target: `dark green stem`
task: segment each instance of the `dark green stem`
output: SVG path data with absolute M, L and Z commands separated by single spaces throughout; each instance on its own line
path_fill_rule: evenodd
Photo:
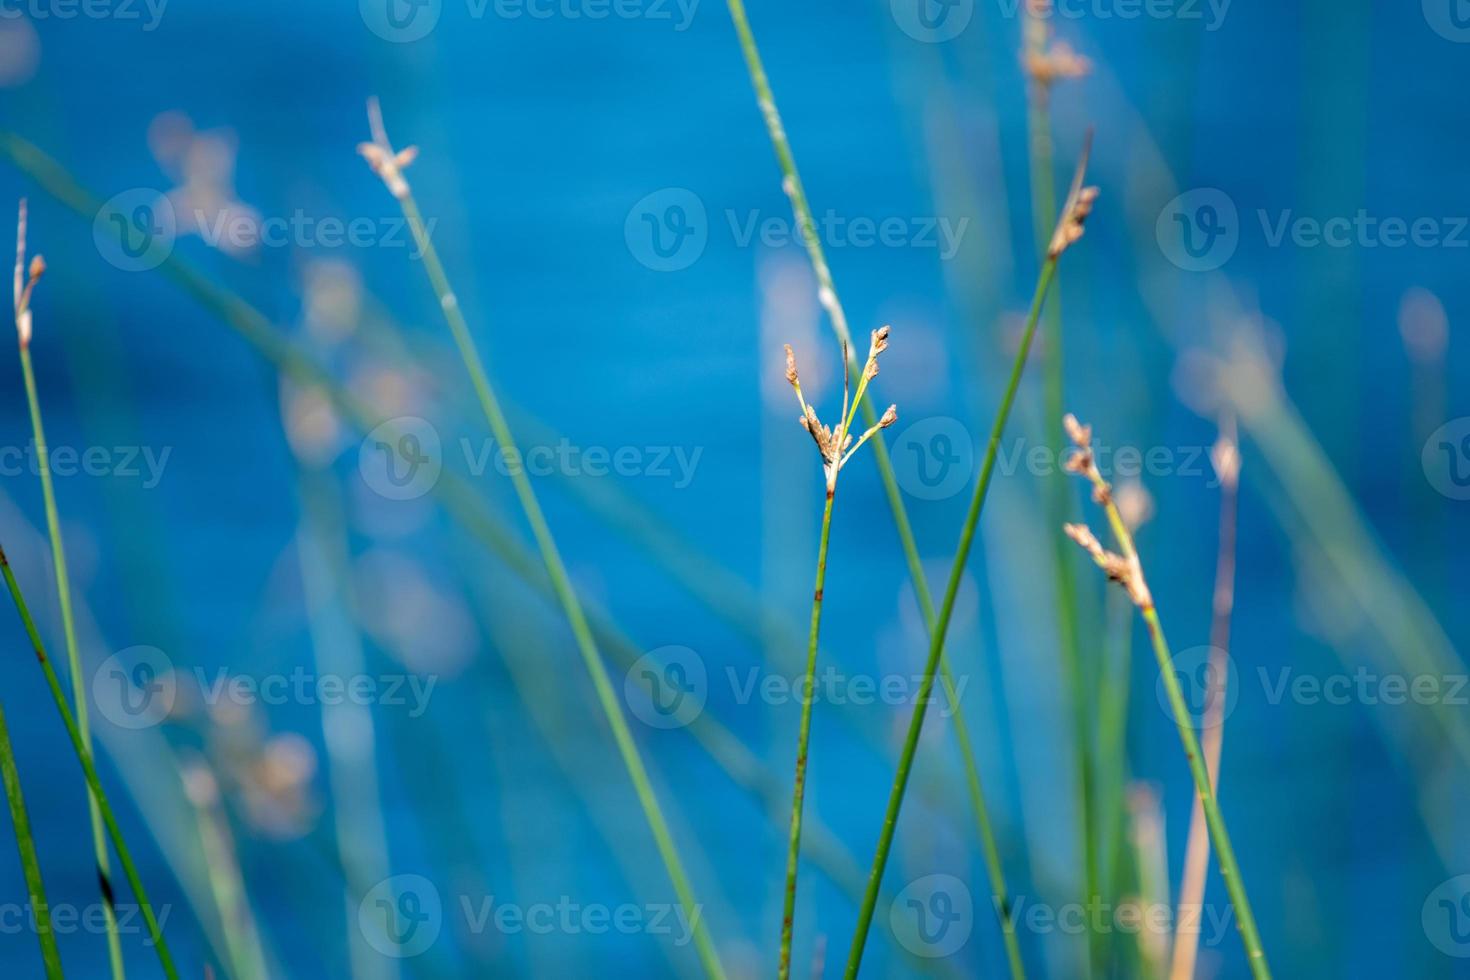
M 165 975 L 171 980 L 178 980 L 178 975 L 159 923 L 96 772 L 92 755 L 85 745 L 54 668 L 46 653 L 40 636 L 4 551 L 0 546 L 0 569 L 42 669 L 52 696 L 82 768 L 88 785 L 133 893 L 139 905 Z
M 0 710 L 0 772 L 15 832 L 32 912 L 32 918 L 38 937 L 48 980 L 59 980 L 63 975 L 55 934 L 52 924 L 37 852 L 23 795 L 15 758 L 3 710 Z
M 898 764 L 864 899 L 851 945 L 845 973 L 847 980 L 857 976 L 878 897 L 934 681 L 955 602 L 991 480 L 1001 438 L 1022 377 L 1047 291 L 1056 269 L 1057 259 L 1051 256 L 1043 264 L 1021 342 L 994 422 L 977 482 L 961 533 L 930 647 L 913 713 Z
M 827 489 L 821 527 L 810 627 L 805 679 L 803 688 L 789 837 L 778 973 L 779 980 L 787 980 L 790 974 L 790 957 L 794 916 L 811 719 L 826 567 L 835 489 L 829 484 Z

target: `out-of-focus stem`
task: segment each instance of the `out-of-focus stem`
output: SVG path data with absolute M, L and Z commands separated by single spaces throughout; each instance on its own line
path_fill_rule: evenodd
M 1215 467 L 1221 486 L 1219 529 L 1209 654 L 1205 682 L 1206 691 L 1203 746 L 1212 789 L 1217 787 L 1223 744 L 1224 707 L 1227 697 L 1230 625 L 1234 602 L 1238 497 L 1238 459 L 1232 422 L 1216 444 Z M 1202 903 L 1209 860 L 1210 845 L 1202 804 L 1197 795 L 1191 814 L 1176 922 L 1199 921 L 1197 913 Z M 1197 928 L 1175 934 L 1169 980 L 1189 980 L 1194 974 L 1200 932 Z

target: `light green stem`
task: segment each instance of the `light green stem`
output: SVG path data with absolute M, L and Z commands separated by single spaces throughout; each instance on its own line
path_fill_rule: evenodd
M 58 596 L 59 606 L 77 724 L 84 747 L 91 753 L 92 748 L 86 679 L 82 669 L 76 637 L 67 563 L 52 477 L 48 451 L 28 342 L 20 346 L 20 359 L 36 450 L 39 459 L 43 499 Z M 117 980 L 124 976 L 122 953 L 116 918 L 105 834 L 96 799 L 89 795 L 88 803 L 95 864 L 101 887 L 112 976 Z
M 1146 601 L 1139 601 L 1140 610 L 1147 627 L 1175 722 L 1217 856 L 1220 872 L 1235 910 L 1237 923 L 1254 980 L 1268 980 L 1271 976 L 1244 884 L 1212 782 L 1194 727 L 1193 716 L 1184 696 L 1155 606 L 1145 587 Z M 1101 498 L 1113 535 L 1135 574 L 1141 576 L 1141 568 L 1133 538 L 1111 494 L 1094 468 L 1091 477 Z
M 816 226 L 742 0 L 726 0 L 754 89 L 819 288 L 819 293 L 837 335 L 849 351 L 848 371 L 856 375 L 861 367 L 853 350 L 849 328 L 816 230 Z M 1025 976 L 997 844 L 968 727 L 947 656 L 939 662 L 944 691 L 952 708 L 955 731 L 988 875 L 1003 934 L 1012 978 L 1022 980 Z M 882 435 L 872 438 L 874 455 L 928 634 L 933 635 L 938 625 L 934 604 L 902 495 Z M 878 416 L 870 401 L 865 401 L 862 410 L 865 426 L 873 426 Z
M 1024 331 L 1006 388 L 996 415 L 977 482 L 962 530 L 934 631 L 918 694 L 900 758 L 846 966 L 845 977 L 851 980 L 857 976 L 898 820 L 948 627 L 975 533 L 991 480 L 1001 438 L 1019 386 L 1048 288 L 1056 269 L 1057 259 L 1051 256 L 1043 264 Z
M 0 546 L 0 569 L 42 669 L 52 696 L 82 768 L 87 783 L 130 886 L 139 905 L 162 968 L 169 980 L 178 980 L 178 975 L 160 926 L 97 774 L 92 755 L 82 740 L 80 731 L 57 676 L 4 551 Z
M 1253 977 L 1257 980 L 1268 980 L 1271 976 L 1254 917 L 1224 819 L 1217 800 L 1194 728 L 1190 710 L 1185 700 L 1156 609 L 1151 604 L 1142 610 L 1174 717 L 1194 781 L 1199 803 L 1202 807 L 1217 857 L 1220 872 L 1235 910 L 1237 922 Z
M 715 979 L 725 975 L 671 833 L 622 710 L 583 609 L 567 573 L 555 541 L 532 486 L 522 467 L 511 467 L 512 485 L 539 549 L 553 589 L 566 616 L 663 861 L 685 913 L 694 928 L 694 943 L 706 973 Z M 398 198 L 417 245 L 428 276 L 494 438 L 510 458 L 520 457 L 513 435 L 496 396 L 455 295 L 414 199 L 406 192 Z
M 826 494 L 820 536 L 811 618 L 806 669 L 799 729 L 790 825 L 778 974 L 779 980 L 787 980 L 790 974 L 790 957 L 793 927 L 810 731 L 826 567 L 835 489 L 829 485 Z
M 21 788 L 17 766 L 3 710 L 0 708 L 0 772 L 14 828 L 32 913 L 32 920 L 37 933 L 48 980 L 60 980 L 63 976 L 58 947 L 52 924 L 37 852 Z

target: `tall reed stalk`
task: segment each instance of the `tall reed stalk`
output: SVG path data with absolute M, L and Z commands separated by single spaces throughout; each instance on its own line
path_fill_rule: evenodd
M 1195 787 L 1218 858 L 1221 875 L 1231 899 L 1252 974 L 1257 980 L 1267 980 L 1271 976 L 1239 867 L 1174 664 L 1131 533 L 1114 500 L 1112 490 L 1099 471 L 1091 447 L 1091 429 L 1068 414 L 1063 423 L 1078 452 L 1067 461 L 1067 469 L 1086 478 L 1092 484 L 1094 500 L 1102 506 L 1121 554 L 1105 550 L 1086 524 L 1067 524 L 1064 531 L 1104 570 L 1110 580 L 1122 585 L 1144 619 Z
M 1223 424 L 1210 456 L 1221 490 L 1217 556 L 1209 653 L 1205 679 L 1204 754 L 1212 788 L 1217 788 L 1223 747 L 1224 709 L 1228 694 L 1228 652 L 1235 588 L 1235 551 L 1240 457 L 1236 441 L 1234 421 Z M 1187 836 L 1184 871 L 1179 894 L 1177 922 L 1185 922 L 1188 910 L 1198 911 L 1203 902 L 1210 847 L 1202 802 L 1196 795 Z M 1181 933 L 1176 928 L 1169 975 L 1171 980 L 1189 980 L 1194 974 L 1199 938 L 1198 928 Z
M 907 786 L 954 605 L 992 477 L 1000 443 L 1021 380 L 1048 291 L 1063 251 L 1078 239 L 1098 193 L 1097 188 L 1083 186 L 1091 139 L 1089 132 L 1060 222 L 1054 232 L 1041 268 L 1022 338 L 994 421 L 974 491 L 961 532 L 917 696 L 892 787 L 863 902 L 849 952 L 845 973 L 847 980 L 857 977 Z
M 783 187 L 790 201 L 818 284 L 819 297 L 839 341 L 850 351 L 851 339 L 845 312 L 835 287 L 788 138 L 778 110 L 742 0 L 726 0 L 749 74 L 783 178 Z M 1025 973 L 1011 915 L 1011 902 L 1004 878 L 1004 871 L 969 729 L 948 658 L 940 660 L 942 687 L 953 711 L 953 721 L 986 869 L 1006 948 L 1009 969 L 1014 980 L 1023 980 Z M 928 636 L 938 628 L 938 618 L 914 534 L 886 446 L 881 438 L 874 440 L 874 455 Z M 878 417 L 870 404 L 863 408 L 864 423 L 872 426 Z M 859 369 L 855 359 L 849 358 L 845 369 L 850 375 Z
M 1078 595 L 1070 552 L 1059 538 L 1053 550 L 1058 645 L 1072 718 L 1084 884 L 1087 903 L 1098 899 L 1101 879 L 1098 840 L 1098 790 L 1089 702 L 1092 685 L 1082 651 L 1078 623 Z M 1023 62 L 1028 81 L 1027 129 L 1033 225 L 1038 253 L 1045 250 L 1056 219 L 1055 167 L 1050 107 L 1054 84 L 1060 79 L 1081 77 L 1089 69 L 1086 61 L 1073 55 L 1064 44 L 1053 40 L 1049 17 L 1038 0 L 1025 0 L 1023 20 Z M 1045 429 L 1048 441 L 1061 439 L 1064 408 L 1065 344 L 1059 282 L 1054 281 L 1044 314 L 1046 334 L 1043 364 Z M 1045 484 L 1045 505 L 1051 522 L 1064 523 L 1072 504 L 1062 474 L 1053 474 Z M 1087 931 L 1090 968 L 1096 973 L 1103 965 L 1102 936 L 1090 926 Z
M 3 709 L 0 709 L 0 772 L 14 828 L 32 914 L 31 920 L 36 930 L 48 980 L 59 980 L 63 975 L 59 953 L 31 826 L 20 783 L 18 770 Z
M 39 470 L 73 700 L 79 730 L 86 750 L 92 751 L 86 679 L 81 665 L 76 636 L 67 562 L 52 478 L 49 455 L 30 352 L 32 329 L 31 294 L 45 267 L 44 261 L 38 253 L 26 267 L 27 204 L 23 198 L 18 207 L 16 261 L 14 272 L 14 302 L 20 361 L 35 446 L 40 463 Z M 95 865 L 101 890 L 111 971 L 115 980 L 121 980 L 125 972 L 113 898 L 107 843 L 96 799 L 89 794 L 88 805 Z
M 91 752 L 83 742 L 78 724 L 69 706 L 62 687 L 2 546 L 0 546 L 0 570 L 45 677 L 47 684 L 84 774 L 87 785 L 96 802 L 100 816 L 143 916 L 149 935 L 165 975 L 170 980 L 178 980 L 178 974 L 158 920 L 100 781 Z
M 694 944 L 705 971 L 711 977 L 724 978 L 724 972 L 674 841 L 590 627 L 532 485 L 523 468 L 511 468 L 512 485 L 542 557 L 551 585 L 565 614 L 662 859 L 680 901 L 694 929 Z M 395 152 L 387 137 L 376 99 L 368 104 L 373 141 L 357 147 L 400 205 L 419 250 L 429 279 L 492 434 L 504 453 L 519 456 L 513 434 L 496 395 L 449 280 L 402 171 L 418 156 L 415 146 Z
M 789 980 L 790 956 L 793 929 L 811 721 L 828 549 L 836 485 L 841 470 L 862 445 L 897 419 L 896 406 L 892 406 L 853 443 L 850 431 L 871 379 L 878 374 L 878 357 L 888 346 L 889 326 L 872 332 L 869 352 L 858 382 L 855 397 L 849 402 L 846 344 L 843 350 L 844 400 L 835 430 L 823 425 L 803 396 L 792 348 L 786 345 L 786 379 L 794 388 L 801 410 L 800 424 L 813 437 L 821 457 L 825 476 L 825 501 L 821 526 L 800 720 L 790 823 L 778 968 L 779 980 Z

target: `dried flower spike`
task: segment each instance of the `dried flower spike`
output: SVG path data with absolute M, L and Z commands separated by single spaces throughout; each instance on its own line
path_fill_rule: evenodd
M 1048 88 L 1058 80 L 1082 78 L 1090 73 L 1093 63 L 1087 58 L 1077 53 L 1065 41 L 1055 41 L 1048 46 L 1026 52 L 1023 62 L 1027 74 L 1042 87 Z
M 372 142 L 360 142 L 357 147 L 358 152 L 385 184 L 392 195 L 401 200 L 407 197 L 410 189 L 402 173 L 417 158 L 418 150 L 416 146 L 410 146 L 400 151 L 394 151 L 387 136 L 377 98 L 373 97 L 368 100 L 369 123 L 373 138 Z
M 1092 449 L 1092 430 L 1069 413 L 1063 419 L 1064 430 L 1078 451 L 1066 461 L 1065 469 L 1087 479 L 1093 487 L 1092 500 L 1105 509 L 1122 554 L 1106 550 L 1085 524 L 1066 524 L 1063 531 L 1086 551 L 1111 580 L 1124 586 L 1133 602 L 1141 609 L 1152 608 L 1152 598 L 1126 521 L 1113 498 L 1112 489 L 1098 469 Z
M 1049 245 L 1048 254 L 1050 258 L 1056 259 L 1071 245 L 1082 237 L 1084 223 L 1090 215 L 1100 192 L 1096 186 L 1084 186 L 1083 181 L 1090 154 L 1093 131 L 1089 130 L 1086 136 L 1076 172 L 1059 220 Z
M 862 433 L 854 444 L 851 429 L 870 380 L 878 374 L 878 357 L 888 348 L 889 326 L 872 331 L 867 359 L 860 374 L 855 395 L 849 392 L 850 379 L 847 373 L 847 346 L 843 344 L 844 393 L 841 417 L 835 429 L 822 424 L 813 408 L 807 403 L 801 390 L 794 354 L 790 345 L 785 345 L 786 361 L 786 377 L 796 393 L 801 410 L 799 423 L 812 437 L 821 455 L 829 493 L 834 489 L 838 472 L 865 442 L 880 430 L 891 426 L 897 419 L 896 405 L 890 405 L 875 424 Z

